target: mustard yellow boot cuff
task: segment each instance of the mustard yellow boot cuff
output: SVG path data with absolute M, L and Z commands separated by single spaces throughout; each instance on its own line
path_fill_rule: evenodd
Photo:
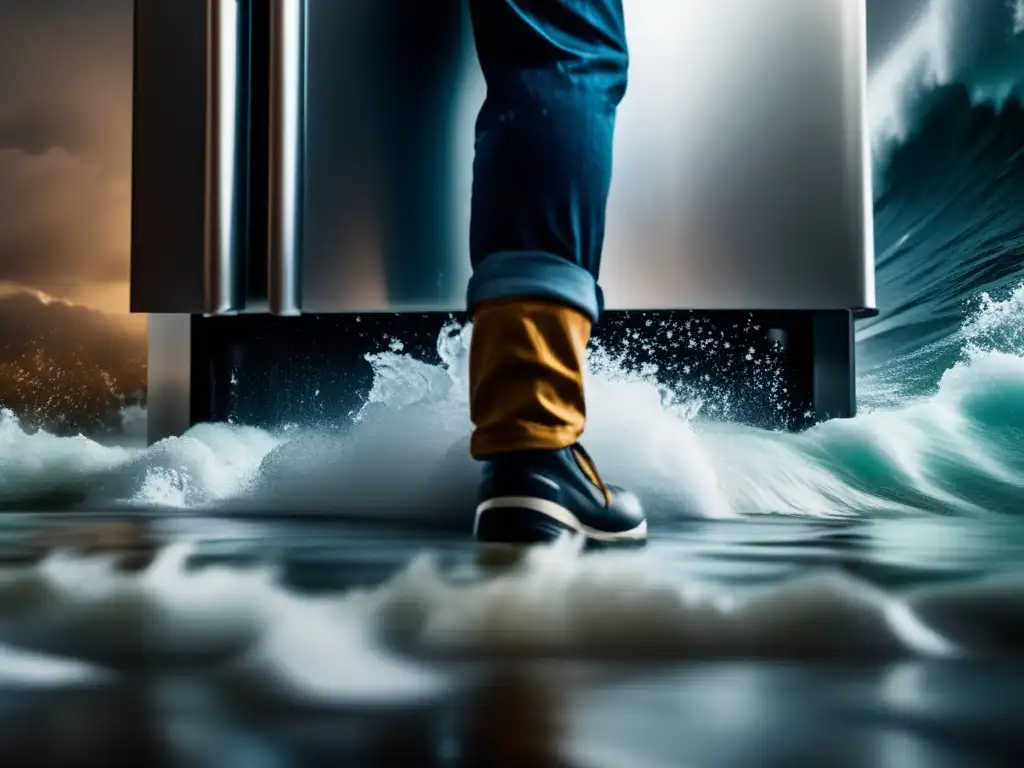
M 471 443 L 472 457 L 479 459 L 510 451 L 564 448 L 577 442 L 583 431 L 586 418 L 583 378 L 586 349 L 593 326 L 589 317 L 573 308 L 547 301 L 514 299 L 481 303 L 475 310 L 470 355 L 470 414 L 474 427 Z

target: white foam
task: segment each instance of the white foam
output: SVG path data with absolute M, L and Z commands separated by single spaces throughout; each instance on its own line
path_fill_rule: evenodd
M 57 437 L 42 431 L 30 434 L 24 430 L 10 410 L 2 409 L 0 413 L 0 503 L 21 499 L 26 499 L 64 487 L 81 484 L 97 474 L 123 464 L 130 458 L 132 452 L 118 447 L 106 447 L 84 437 Z
M 0 629 L 6 641 L 50 653 L 109 661 L 116 657 L 131 660 L 141 656 L 158 657 L 173 654 L 234 655 L 249 646 L 258 635 L 264 619 L 263 597 L 270 591 L 271 572 L 265 570 L 240 571 L 213 568 L 186 575 L 183 565 L 188 548 L 183 545 L 166 549 L 151 567 L 138 576 L 117 571 L 107 557 L 86 558 L 57 553 L 35 568 L 10 570 L 0 578 Z
M 919 619 L 912 603 L 836 574 L 822 574 L 766 588 L 745 590 L 669 581 L 654 560 L 637 553 L 581 555 L 577 543 L 565 540 L 532 550 L 514 569 L 482 579 L 452 578 L 425 555 L 378 588 L 314 597 L 299 596 L 279 587 L 270 568 L 184 568 L 189 546 L 174 546 L 161 553 L 152 568 L 140 574 L 118 573 L 103 559 L 56 555 L 37 567 L 8 571 L 0 576 L 0 642 L 34 652 L 70 656 L 113 669 L 142 664 L 152 667 L 219 664 L 228 680 L 241 681 L 286 700 L 320 703 L 420 701 L 443 692 L 456 681 L 442 673 L 436 658 L 461 659 L 569 656 L 614 659 L 768 658 L 953 656 L 971 651 L 968 645 L 957 645 Z M 934 613 L 945 598 L 931 596 L 931 603 L 916 600 Z
M 687 658 L 824 657 L 835 655 L 882 656 L 916 653 L 945 655 L 957 652 L 911 619 L 893 623 L 892 615 L 910 616 L 895 607 L 897 600 L 845 577 L 825 573 L 761 591 L 745 592 L 698 584 L 673 584 L 658 574 L 658 563 L 634 553 L 580 557 L 577 545 L 568 540 L 533 550 L 518 570 L 473 586 L 447 584 L 428 559 L 420 559 L 390 584 L 389 607 L 415 610 L 420 621 L 402 623 L 418 649 L 447 653 L 497 653 L 683 659 Z
M 951 343 L 963 348 L 962 359 L 943 375 L 933 395 L 911 400 L 902 397 L 853 419 L 828 422 L 802 434 L 786 434 L 702 421 L 698 394 L 683 398 L 667 390 L 651 371 L 632 372 L 620 361 L 596 353 L 586 376 L 590 414 L 585 442 L 609 480 L 631 487 L 641 494 L 654 525 L 679 518 L 725 518 L 766 513 L 818 517 L 916 513 L 938 510 L 979 516 L 987 511 L 947 481 L 948 467 L 973 474 L 979 484 L 1021 489 L 1020 461 L 1000 435 L 1024 426 L 1013 421 L 1024 392 L 1024 286 L 1002 301 L 985 295 Z M 139 449 L 102 445 L 87 439 L 25 433 L 9 413 L 0 416 L 0 501 L 9 507 L 62 491 L 83 496 L 83 506 L 137 505 L 200 509 L 214 506 L 257 511 L 303 511 L 418 520 L 467 527 L 478 471 L 469 457 L 466 358 L 472 329 L 451 326 L 438 338 L 444 364 L 430 365 L 391 350 L 372 358 L 376 376 L 370 398 L 353 424 L 333 430 L 291 429 L 275 433 L 231 424 L 197 425 L 184 436 Z
M 280 697 L 318 703 L 415 699 L 438 692 L 441 681 L 427 669 L 400 660 L 382 650 L 376 641 L 374 615 L 378 598 L 357 592 L 325 599 L 301 598 L 276 587 L 274 571 L 267 567 L 245 569 L 212 567 L 188 571 L 184 566 L 192 547 L 178 544 L 163 551 L 150 568 L 137 575 L 116 570 L 109 559 L 54 554 L 38 567 L 8 571 L 0 577 L 0 632 L 3 642 L 28 651 L 2 651 L 15 660 L 32 658 L 32 653 L 88 660 L 89 664 L 40 661 L 36 676 L 90 672 L 98 664 L 110 669 L 220 664 L 230 681 L 242 676 Z M 5 666 L 0 662 L 0 680 Z
M 119 504 L 177 507 L 189 507 L 231 497 L 243 491 L 252 480 L 264 457 L 286 438 L 263 430 L 224 424 L 196 426 L 183 436 L 164 440 L 145 449 L 106 444 L 83 436 L 58 437 L 43 431 L 25 431 L 10 411 L 0 411 L 0 503 L 10 506 L 59 493 L 78 494 L 90 504 L 104 505 Z
M 105 681 L 108 676 L 98 667 L 71 659 L 59 658 L 8 647 L 0 645 L 0 686 L 7 688 L 14 686 L 24 686 L 34 688 L 45 686 L 65 687 L 71 685 L 92 685 Z

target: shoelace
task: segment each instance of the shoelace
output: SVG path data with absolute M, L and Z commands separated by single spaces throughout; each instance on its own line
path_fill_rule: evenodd
M 612 501 L 611 494 L 605 485 L 598 471 L 595 463 L 588 453 L 579 442 L 571 447 L 573 454 L 584 473 L 588 478 L 601 492 L 605 499 L 606 505 L 610 505 Z

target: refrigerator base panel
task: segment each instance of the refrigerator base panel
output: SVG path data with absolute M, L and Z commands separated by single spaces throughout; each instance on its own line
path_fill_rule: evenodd
M 459 365 L 459 354 L 465 354 L 462 317 L 448 313 L 414 314 L 309 314 L 287 317 L 262 314 L 208 317 L 185 314 L 150 314 L 148 442 L 182 434 L 195 423 L 216 421 L 272 428 L 288 425 L 328 428 L 349 424 L 368 400 L 375 378 L 387 366 L 411 371 L 418 361 L 435 367 L 419 370 L 436 381 L 430 397 L 447 385 L 446 367 Z M 680 408 L 702 419 L 736 422 L 769 429 L 801 430 L 825 419 L 851 417 L 856 413 L 853 313 L 846 311 L 607 311 L 595 329 L 590 369 L 594 376 L 636 377 L 661 387 L 666 408 Z M 389 353 L 399 358 L 372 358 L 376 353 Z M 411 389 L 403 397 L 417 397 Z

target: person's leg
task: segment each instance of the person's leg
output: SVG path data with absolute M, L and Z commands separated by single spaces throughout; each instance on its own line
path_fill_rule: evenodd
M 647 530 L 636 500 L 624 491 L 609 492 L 578 443 L 587 415 L 582 381 L 586 346 L 603 304 L 598 279 L 612 166 L 612 148 L 616 110 L 626 91 L 628 60 L 621 0 L 469 0 L 478 54 L 489 91 L 477 121 L 470 244 L 473 269 L 466 300 L 474 325 L 470 362 L 472 455 L 485 464 L 476 532 L 484 538 L 546 537 L 568 528 L 591 533 L 591 538 L 638 540 Z
M 474 272 L 468 292 L 470 310 L 483 301 L 513 298 L 547 298 L 572 306 L 596 321 L 602 305 L 597 281 L 605 226 L 605 211 L 612 171 L 612 148 L 616 109 L 626 90 L 628 61 L 621 0 L 469 0 L 478 54 L 487 85 L 487 97 L 477 119 L 470 243 Z

